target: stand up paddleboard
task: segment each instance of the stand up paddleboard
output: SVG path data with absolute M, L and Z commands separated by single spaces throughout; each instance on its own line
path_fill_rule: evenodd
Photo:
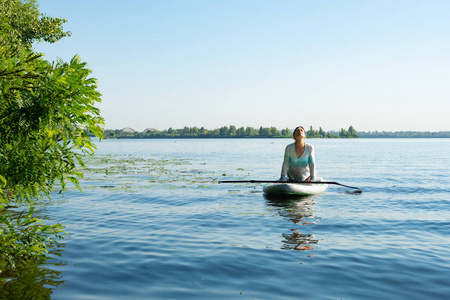
M 268 184 L 263 187 L 263 192 L 270 196 L 296 195 L 300 196 L 309 195 L 314 195 L 324 193 L 328 187 L 328 184 L 324 183 L 323 184 L 293 183 L 275 183 L 273 184 Z
M 263 190 L 266 195 L 280 196 L 287 195 L 296 195 L 300 196 L 307 195 L 314 195 L 324 193 L 328 187 L 329 184 L 341 186 L 352 189 L 354 189 L 354 191 L 346 193 L 353 194 L 361 194 L 362 190 L 359 188 L 346 185 L 337 182 L 331 181 L 316 181 L 308 183 L 309 182 L 294 182 L 292 181 L 288 182 L 277 180 L 222 180 L 217 183 L 268 183 L 268 185 L 264 186 Z

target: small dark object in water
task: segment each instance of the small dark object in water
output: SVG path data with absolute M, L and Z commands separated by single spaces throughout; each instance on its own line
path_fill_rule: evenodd
M 358 189 L 360 190 L 351 191 L 347 191 L 344 193 L 351 194 L 361 194 L 362 192 L 362 190 Z

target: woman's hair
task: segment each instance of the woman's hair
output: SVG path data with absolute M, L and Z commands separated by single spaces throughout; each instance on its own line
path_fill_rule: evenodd
M 303 126 L 298 126 L 294 129 L 293 134 L 294 134 L 297 129 L 302 128 L 304 130 L 305 130 Z

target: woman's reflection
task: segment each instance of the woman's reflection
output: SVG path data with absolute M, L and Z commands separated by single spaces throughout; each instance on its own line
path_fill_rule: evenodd
M 276 198 L 265 195 L 268 205 L 276 207 L 280 215 L 294 224 L 295 224 L 291 229 L 291 233 L 282 233 L 283 241 L 283 245 L 281 249 L 289 250 L 291 249 L 301 251 L 306 251 L 313 250 L 312 244 L 316 244 L 319 242 L 312 233 L 304 233 L 307 229 L 307 225 L 317 223 L 319 219 L 314 216 L 313 206 L 315 202 L 312 196 L 307 196 L 283 198 L 277 197 Z

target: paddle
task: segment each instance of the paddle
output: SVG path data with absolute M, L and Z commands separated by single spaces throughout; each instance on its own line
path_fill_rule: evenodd
M 359 188 L 346 185 L 338 183 L 339 182 L 323 181 L 318 182 L 314 181 L 310 182 L 300 181 L 290 181 L 270 180 L 222 180 L 217 183 L 224 183 L 286 183 L 307 184 L 332 184 L 341 186 L 353 189 L 356 191 L 350 192 L 356 194 L 362 193 L 362 190 Z

